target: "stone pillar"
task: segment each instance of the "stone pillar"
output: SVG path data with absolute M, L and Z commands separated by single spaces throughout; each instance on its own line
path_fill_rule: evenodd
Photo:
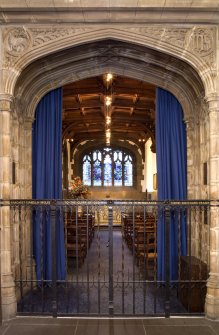
M 211 208 L 210 238 L 210 272 L 207 284 L 207 289 L 206 304 L 205 308 L 207 317 L 215 320 L 219 320 L 219 211 L 217 206 Z M 213 202 L 214 205 L 218 205 L 219 193 L 219 96 L 215 96 L 208 98 L 209 108 L 209 131 L 210 135 L 209 142 L 209 160 L 210 170 L 209 174 L 210 184 L 210 198 Z
M 15 165 L 15 179 L 12 183 L 11 188 L 11 198 L 15 199 L 19 199 L 20 197 L 20 182 L 19 159 L 19 123 L 17 115 L 13 114 L 11 118 L 11 129 L 13 129 L 13 131 L 11 131 L 11 145 L 12 157 L 12 161 Z M 15 277 L 17 270 L 19 266 L 19 223 L 17 218 L 16 220 L 14 215 L 13 214 L 14 219 L 13 220 L 13 225 L 11 231 L 12 256 L 11 260 L 12 266 L 12 270 L 14 277 Z
M 25 163 L 25 174 L 24 178 L 25 192 L 25 198 L 27 199 L 31 199 L 32 197 L 32 129 L 33 119 L 31 118 L 26 118 L 24 122 L 24 137 Z
M 201 182 L 200 171 L 200 158 L 201 154 L 200 141 L 200 120 L 198 119 L 199 120 L 196 119 L 194 131 L 194 149 L 193 153 L 194 157 L 194 167 L 193 165 L 194 171 L 194 184 L 193 186 L 195 194 L 193 199 L 199 199 L 201 198 L 200 193 L 200 184 L 202 181 Z
M 1 275 L 1 293 L 2 315 L 2 320 L 7 320 L 16 315 L 16 301 L 14 280 L 12 275 L 11 260 L 11 232 L 10 211 L 10 207 L 2 207 L 0 213 L 0 221 L 1 229 L 0 233 Z M 11 183 L 11 137 L 11 112 L 12 96 L 1 94 L 0 97 L 0 168 L 0 198 L 5 200 L 10 199 Z
M 23 162 L 24 170 L 25 170 L 23 183 L 24 187 L 24 195 L 25 199 L 32 199 L 32 128 L 33 118 L 26 118 L 21 127 L 23 127 L 23 146 L 21 149 L 23 152 L 24 161 Z M 24 273 L 28 279 L 35 279 L 35 261 L 33 260 L 33 256 L 31 250 L 31 243 L 32 245 L 30 230 L 31 221 L 32 217 L 32 213 L 31 208 L 26 208 L 25 218 L 24 237 L 23 243 L 25 255 L 24 254 L 25 260 L 24 264 L 26 268 Z
M 187 145 L 187 187 L 188 199 L 194 199 L 194 119 L 192 118 L 185 120 L 186 125 Z
M 11 122 L 11 129 L 13 129 L 13 131 L 11 133 L 11 140 L 12 158 L 12 162 L 14 162 L 15 166 L 15 177 L 14 184 L 12 184 L 11 193 L 11 198 L 16 199 L 20 198 L 20 187 L 19 168 L 19 122 L 17 117 L 14 113 Z

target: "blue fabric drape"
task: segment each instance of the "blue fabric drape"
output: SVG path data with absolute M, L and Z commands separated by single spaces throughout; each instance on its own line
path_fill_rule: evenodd
M 32 141 L 32 191 L 33 199 L 62 199 L 62 88 L 50 92 L 42 98 L 37 107 L 35 116 L 35 120 L 33 124 Z M 43 212 L 38 208 L 33 218 L 33 250 L 36 262 L 36 271 L 38 280 L 42 279 L 51 280 L 52 274 L 51 234 L 50 211 L 45 209 Z M 56 213 L 56 245 L 57 255 L 56 259 L 57 265 L 57 279 L 65 279 L 65 271 L 64 231 L 61 213 Z
M 185 125 L 183 121 L 183 112 L 180 104 L 176 98 L 171 93 L 157 87 L 156 98 L 156 141 L 157 163 L 158 187 L 158 200 L 185 200 L 187 196 L 187 171 L 186 148 L 186 132 Z M 177 278 L 178 272 L 178 226 L 176 220 L 172 215 L 170 225 L 170 278 L 173 280 Z M 158 261 L 158 280 L 165 280 L 165 257 L 164 224 L 164 217 L 161 215 L 158 221 L 158 239 L 157 243 Z M 180 231 L 181 255 L 186 255 L 187 228 L 186 221 L 186 216 L 182 216 L 180 220 Z

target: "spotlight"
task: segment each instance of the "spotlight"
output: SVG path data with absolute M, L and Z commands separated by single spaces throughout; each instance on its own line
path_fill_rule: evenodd
M 110 116 L 106 116 L 106 125 L 109 125 L 111 122 L 111 117 Z
M 111 73 L 107 73 L 106 78 L 107 83 L 108 82 L 112 80 L 113 79 L 113 75 Z
M 106 96 L 105 99 L 105 104 L 106 106 L 110 106 L 112 103 L 112 98 L 110 96 Z

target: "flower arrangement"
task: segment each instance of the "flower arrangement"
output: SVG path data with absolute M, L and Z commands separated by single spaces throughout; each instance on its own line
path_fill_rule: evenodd
M 87 186 L 83 184 L 83 183 L 80 177 L 78 176 L 74 177 L 73 176 L 73 180 L 70 184 L 69 189 L 69 193 L 70 197 L 75 198 L 79 197 L 83 197 L 85 198 L 89 194 L 89 190 Z

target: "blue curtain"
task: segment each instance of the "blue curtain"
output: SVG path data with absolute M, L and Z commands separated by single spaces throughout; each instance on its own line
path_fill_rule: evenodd
M 187 181 L 186 138 L 186 132 L 185 125 L 183 121 L 183 112 L 180 104 L 176 98 L 171 93 L 160 88 L 157 88 L 156 97 L 156 142 L 157 164 L 158 186 L 158 200 L 185 200 L 187 196 Z M 179 235 L 176 213 L 171 214 L 170 227 L 170 278 L 173 280 L 177 278 L 178 274 L 178 241 Z M 158 221 L 158 239 L 157 243 L 158 251 L 158 280 L 165 280 L 165 242 L 164 238 L 165 234 L 164 227 L 164 216 L 161 214 Z M 187 230 L 186 219 L 186 215 L 182 215 L 180 219 L 180 238 L 181 248 L 180 252 L 182 256 L 186 254 Z
M 62 88 L 50 92 L 42 98 L 37 107 L 35 116 L 35 120 L 33 124 L 32 139 L 32 191 L 33 199 L 62 199 Z M 52 276 L 51 231 L 50 210 L 46 209 L 42 212 L 41 208 L 37 208 L 33 220 L 33 250 L 36 262 L 36 267 L 37 279 L 51 280 Z M 64 279 L 66 271 L 65 266 L 64 232 L 62 216 L 60 212 L 56 214 L 56 245 L 57 255 L 56 259 L 57 265 L 57 279 Z

